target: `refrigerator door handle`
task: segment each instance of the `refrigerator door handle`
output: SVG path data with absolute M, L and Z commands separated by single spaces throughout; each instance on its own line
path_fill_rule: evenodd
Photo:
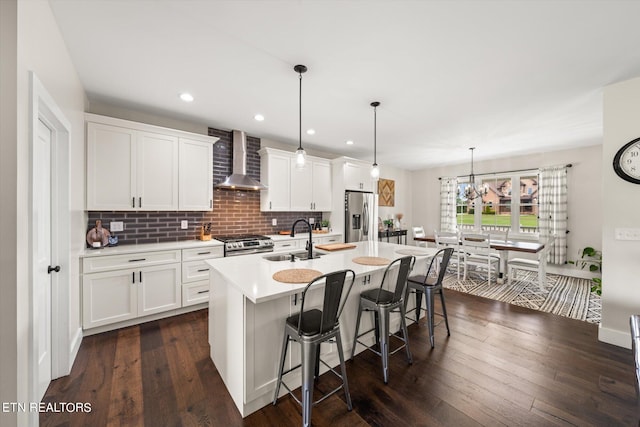
M 369 213 L 368 204 L 365 200 L 363 210 L 363 220 L 362 224 L 363 236 L 368 236 L 369 220 Z

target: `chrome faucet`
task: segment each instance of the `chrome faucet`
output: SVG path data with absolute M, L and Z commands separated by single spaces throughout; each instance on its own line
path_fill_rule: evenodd
M 313 259 L 312 233 L 312 227 L 310 223 L 305 219 L 302 218 L 297 220 L 293 223 L 291 230 L 290 237 L 294 237 L 295 235 L 295 227 L 299 222 L 303 222 L 308 226 L 309 232 L 309 239 L 307 244 L 308 258 L 309 260 Z

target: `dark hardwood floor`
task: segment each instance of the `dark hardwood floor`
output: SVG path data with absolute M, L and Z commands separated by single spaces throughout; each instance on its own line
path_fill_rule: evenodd
M 383 385 L 379 358 L 370 352 L 364 352 L 347 362 L 347 371 L 354 407 L 353 412 L 347 412 L 342 393 L 338 393 L 313 408 L 312 422 L 318 426 L 398 426 L 402 425 L 439 426 L 515 426 L 524 425 L 629 426 L 638 424 L 631 351 L 599 342 L 595 325 L 452 291 L 446 291 L 452 336 L 447 338 L 444 323 L 436 328 L 436 348 L 430 350 L 426 324 L 409 326 L 414 364 L 409 366 L 402 351 L 391 357 L 389 385 Z M 40 420 L 42 426 L 102 426 L 107 425 L 152 426 L 298 426 L 301 422 L 299 406 L 288 396 L 280 399 L 277 406 L 270 405 L 244 419 L 240 416 L 210 358 L 207 339 L 207 312 L 205 310 L 84 338 L 71 375 L 52 382 L 44 398 L 44 402 L 90 402 L 91 413 L 43 413 Z M 319 379 L 318 390 L 329 390 L 335 383 L 334 376 L 325 374 Z

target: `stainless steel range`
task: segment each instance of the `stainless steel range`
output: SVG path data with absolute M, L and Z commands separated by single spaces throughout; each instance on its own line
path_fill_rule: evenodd
M 274 245 L 273 240 L 266 236 L 260 235 L 237 235 L 233 236 L 220 236 L 214 237 L 215 239 L 225 243 L 224 248 L 224 257 L 266 252 L 272 252 Z

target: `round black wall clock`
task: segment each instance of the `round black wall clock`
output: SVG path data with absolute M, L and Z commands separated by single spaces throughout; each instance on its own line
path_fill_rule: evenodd
M 640 184 L 640 138 L 636 138 L 620 148 L 615 155 L 613 162 L 613 168 L 617 175 L 623 179 L 631 183 Z

